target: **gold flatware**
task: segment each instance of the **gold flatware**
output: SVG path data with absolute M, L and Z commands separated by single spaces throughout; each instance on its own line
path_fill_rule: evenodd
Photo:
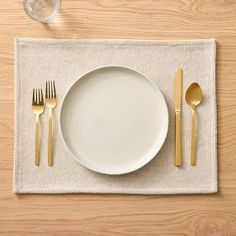
M 182 69 L 180 68 L 177 69 L 175 76 L 173 90 L 174 99 L 175 115 L 175 165 L 177 166 L 181 166 L 182 159 L 181 154 L 181 117 L 182 93 Z
M 35 115 L 36 119 L 35 120 L 35 165 L 38 166 L 39 166 L 40 161 L 39 158 L 39 120 L 40 116 L 44 111 L 44 105 L 43 94 L 42 89 L 33 89 L 32 104 L 32 110 Z
M 192 83 L 188 88 L 186 92 L 185 98 L 187 103 L 191 106 L 192 112 L 192 127 L 191 146 L 191 164 L 192 166 L 196 165 L 196 130 L 197 124 L 196 111 L 196 107 L 201 103 L 202 99 L 202 91 L 199 84 L 197 83 Z
M 47 81 L 46 84 L 46 89 L 45 102 L 46 106 L 49 110 L 49 122 L 48 139 L 48 165 L 51 166 L 53 165 L 52 146 L 52 112 L 55 107 L 56 107 L 57 101 L 55 83 L 55 81 Z

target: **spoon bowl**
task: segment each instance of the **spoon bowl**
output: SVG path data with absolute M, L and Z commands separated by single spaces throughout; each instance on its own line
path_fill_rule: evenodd
M 197 106 L 201 103 L 202 99 L 202 91 L 199 84 L 197 83 L 192 83 L 189 87 L 186 92 L 186 97 L 185 95 L 186 101 L 190 106 L 195 108 Z

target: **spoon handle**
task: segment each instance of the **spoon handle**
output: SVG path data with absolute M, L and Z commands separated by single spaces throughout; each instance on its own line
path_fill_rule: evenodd
M 196 112 L 195 108 L 196 107 L 192 108 L 192 130 L 191 145 L 191 165 L 194 166 L 196 165 L 196 129 L 197 123 Z

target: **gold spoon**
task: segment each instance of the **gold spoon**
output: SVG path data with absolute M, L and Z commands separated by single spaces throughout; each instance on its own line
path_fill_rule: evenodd
M 196 128 L 197 124 L 196 111 L 196 107 L 201 103 L 202 99 L 202 91 L 199 84 L 197 83 L 192 83 L 188 88 L 185 95 L 186 102 L 191 106 L 192 110 L 192 127 L 191 146 L 191 164 L 192 166 L 196 165 Z

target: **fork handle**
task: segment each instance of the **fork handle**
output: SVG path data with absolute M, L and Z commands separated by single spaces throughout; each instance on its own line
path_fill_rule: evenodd
M 38 166 L 39 166 L 39 115 L 36 115 L 35 126 L 35 165 Z
M 48 126 L 49 124 L 48 129 L 49 127 L 48 134 L 48 166 L 52 166 L 53 164 L 52 148 L 52 110 L 53 109 L 49 108 L 49 121 Z

